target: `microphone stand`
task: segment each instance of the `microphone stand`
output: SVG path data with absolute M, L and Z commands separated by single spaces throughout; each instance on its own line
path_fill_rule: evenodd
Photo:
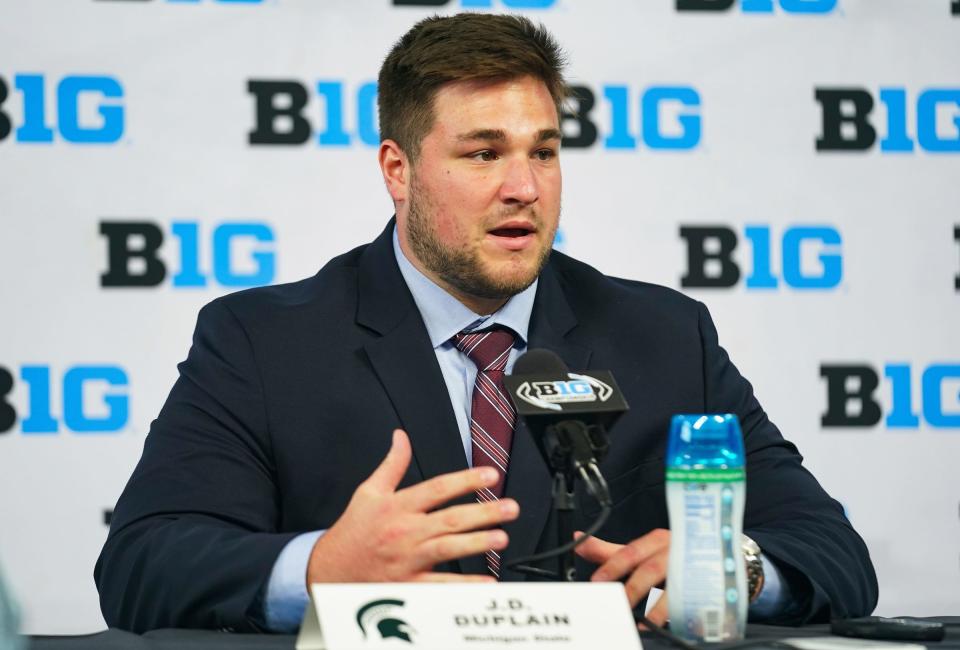
M 573 519 L 576 508 L 575 494 L 572 477 L 568 477 L 566 471 L 555 471 L 553 483 L 553 506 L 557 516 L 557 523 L 558 539 L 562 544 L 564 540 L 573 540 L 574 524 Z M 561 581 L 570 582 L 576 582 L 575 553 L 572 547 L 567 552 L 559 554 L 559 576 Z
M 509 563 L 507 567 L 526 574 L 557 579 L 566 582 L 576 582 L 575 548 L 600 528 L 609 516 L 612 505 L 606 483 L 597 466 L 597 461 L 605 455 L 608 445 L 605 434 L 600 426 L 592 429 L 578 420 L 565 420 L 548 425 L 544 430 L 543 439 L 545 456 L 553 472 L 552 497 L 557 520 L 558 547 L 551 550 L 515 560 Z M 574 514 L 576 510 L 575 483 L 578 476 L 583 480 L 588 491 L 601 505 L 601 513 L 581 538 L 573 541 L 574 527 Z M 554 557 L 558 557 L 559 573 L 528 565 Z

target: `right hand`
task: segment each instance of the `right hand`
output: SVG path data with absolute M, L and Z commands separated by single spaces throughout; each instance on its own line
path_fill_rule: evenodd
M 392 446 L 382 463 L 355 491 L 344 513 L 317 541 L 312 550 L 307 569 L 307 584 L 323 582 L 458 581 L 488 582 L 495 580 L 490 576 L 434 572 L 433 567 L 438 563 L 483 553 L 490 549 L 500 551 L 508 545 L 507 533 L 494 527 L 517 518 L 520 506 L 512 499 L 437 508 L 454 498 L 497 483 L 497 471 L 489 467 L 470 469 L 438 476 L 402 490 L 396 491 L 411 460 L 411 447 L 406 433 L 398 428 L 393 433 Z

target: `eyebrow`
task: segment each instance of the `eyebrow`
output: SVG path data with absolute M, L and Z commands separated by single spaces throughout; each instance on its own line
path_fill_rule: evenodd
M 478 141 L 506 142 L 508 139 L 506 132 L 501 129 L 477 129 L 466 133 L 457 135 L 457 140 L 461 142 Z M 550 128 L 548 129 L 542 129 L 537 132 L 535 141 L 537 145 L 553 139 L 562 139 L 562 133 L 559 129 Z

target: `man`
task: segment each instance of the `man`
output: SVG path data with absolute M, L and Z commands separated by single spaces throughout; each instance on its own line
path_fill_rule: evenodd
M 384 62 L 379 79 L 381 143 L 378 160 L 397 215 L 377 240 L 331 261 L 316 276 L 298 283 L 243 292 L 215 300 L 201 311 L 190 355 L 145 444 L 143 456 L 119 502 L 95 574 L 107 623 L 135 631 L 172 626 L 287 631 L 295 629 L 305 608 L 307 583 L 327 581 L 481 581 L 526 579 L 508 567 L 509 560 L 559 545 L 550 517 L 550 477 L 528 433 L 501 396 L 503 372 L 530 346 L 555 350 L 572 369 L 612 369 L 633 408 L 611 432 L 612 447 L 603 465 L 616 506 L 599 536 L 579 546 L 581 577 L 625 581 L 633 605 L 664 580 L 669 542 L 664 494 L 664 448 L 669 417 L 678 412 L 734 412 L 741 418 L 748 457 L 745 529 L 763 551 L 751 560 L 764 577 L 753 585 L 751 615 L 766 620 L 795 623 L 870 612 L 878 599 L 875 575 L 863 542 L 773 425 L 723 351 L 705 307 L 669 289 L 610 277 L 550 249 L 560 216 L 559 109 L 567 94 L 560 51 L 548 33 L 519 17 L 466 14 L 421 21 L 402 37 Z M 596 514 L 580 494 L 582 528 Z M 661 598 L 650 619 L 666 620 L 666 600 Z

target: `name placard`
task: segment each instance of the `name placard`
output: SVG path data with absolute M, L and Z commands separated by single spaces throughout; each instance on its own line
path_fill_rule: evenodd
M 296 645 L 297 650 L 360 650 L 368 648 L 406 648 L 428 650 L 476 650 L 544 648 L 561 650 L 606 648 L 638 650 L 642 647 L 623 586 L 618 583 L 510 583 L 488 584 L 366 583 L 362 584 L 313 584 L 310 589 L 311 598 Z

